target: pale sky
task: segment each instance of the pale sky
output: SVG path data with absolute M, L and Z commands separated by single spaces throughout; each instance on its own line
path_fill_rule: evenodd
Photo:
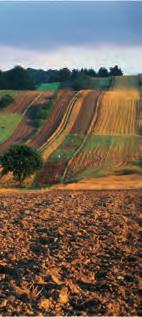
M 19 64 L 25 67 L 45 68 L 43 69 L 67 67 L 71 68 L 92 67 L 97 70 L 100 66 L 110 67 L 117 64 L 122 68 L 125 73 L 138 73 L 142 72 L 142 2 L 136 1 L 104 1 L 100 2 L 84 1 L 72 1 L 44 2 L 24 1 L 15 2 L 11 1 L 7 2 L 2 1 L 0 4 L 0 69 L 7 69 Z

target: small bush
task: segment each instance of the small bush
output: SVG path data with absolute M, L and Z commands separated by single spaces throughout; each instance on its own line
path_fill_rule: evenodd
M 47 104 L 44 104 L 34 105 L 29 108 L 28 113 L 29 118 L 32 119 L 33 123 L 34 126 L 37 127 L 41 127 L 52 111 L 54 106 L 54 103 L 52 98 L 51 100 L 49 100 Z

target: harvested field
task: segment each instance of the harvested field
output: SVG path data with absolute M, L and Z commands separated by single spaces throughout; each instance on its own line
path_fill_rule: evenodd
M 98 135 L 135 135 L 137 130 L 139 127 L 139 119 L 138 115 L 140 111 L 140 97 L 138 92 L 134 90 L 126 91 L 122 91 L 117 90 L 113 91 L 110 91 L 105 94 L 102 100 L 101 107 L 97 121 L 92 132 L 93 134 Z
M 75 92 L 67 90 L 65 91 L 60 91 L 57 98 L 53 111 L 50 116 L 47 120 L 42 128 L 37 133 L 32 139 L 30 142 L 30 144 L 35 146 L 35 147 L 39 148 L 48 141 L 48 139 L 55 131 L 59 125 L 67 109 L 68 105 L 75 94 Z
M 65 316 L 69 315 L 98 316 L 140 316 L 140 229 L 141 221 L 140 214 L 142 207 L 142 191 L 125 191 L 52 191 L 45 193 L 0 193 L 0 218 L 1 222 L 0 235 L 0 276 L 1 280 L 0 299 L 0 311 L 2 316 L 60 315 Z

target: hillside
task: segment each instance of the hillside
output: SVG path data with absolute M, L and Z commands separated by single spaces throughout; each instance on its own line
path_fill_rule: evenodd
M 51 91 L 33 91 L 16 93 L 14 97 L 14 101 L 3 110 L 0 111 L 0 123 L 5 115 L 9 120 L 7 125 L 3 129 L 2 122 L 0 129 L 7 131 L 10 126 L 11 128 L 10 132 L 4 132 L 5 136 L 0 138 L 0 154 L 4 153 L 12 143 L 23 143 L 25 142 L 38 148 L 44 159 L 44 166 L 40 174 L 36 175 L 34 183 L 41 185 L 45 185 L 62 182 L 70 182 L 99 177 L 137 173 L 142 173 L 142 169 L 137 162 L 142 158 L 142 106 L 140 76 L 120 76 L 111 78 L 109 90 L 104 90 L 100 87 L 96 89 L 83 90 L 76 92 L 69 89 L 59 90 L 55 92 Z M 29 118 L 29 108 L 34 112 L 37 107 L 41 107 L 43 103 L 50 110 L 47 117 L 39 127 L 35 125 L 34 116 Z M 13 117 L 13 123 L 9 121 L 12 115 L 16 116 L 16 124 Z M 101 86 L 105 81 L 105 79 L 101 79 Z

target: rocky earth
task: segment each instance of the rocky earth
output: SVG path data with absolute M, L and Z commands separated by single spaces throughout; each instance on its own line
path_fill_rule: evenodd
M 103 316 L 141 316 L 140 307 L 140 227 L 142 222 L 140 215 L 142 208 L 142 190 L 128 190 L 126 191 L 60 191 L 17 193 L 0 193 L 0 315 L 4 316 L 23 315 L 30 316 L 35 315 L 42 316 L 61 315 L 86 316 L 90 315 Z

